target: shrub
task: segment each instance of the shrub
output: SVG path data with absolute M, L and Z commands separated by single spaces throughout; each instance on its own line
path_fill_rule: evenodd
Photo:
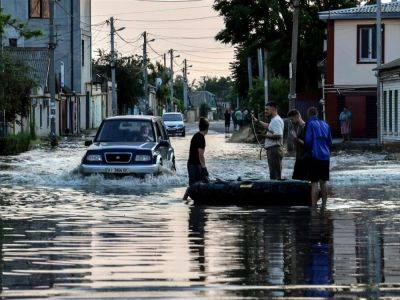
M 29 150 L 30 146 L 30 142 L 31 138 L 30 134 L 22 133 L 15 135 L 9 135 L 0 138 L 0 155 L 15 155 Z
M 210 108 L 207 103 L 202 103 L 200 106 L 200 117 L 204 117 L 206 118 L 208 117 L 208 113 L 210 109 Z

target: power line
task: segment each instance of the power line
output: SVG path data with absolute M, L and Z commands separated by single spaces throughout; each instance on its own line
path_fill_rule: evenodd
M 208 39 L 212 38 L 213 39 L 216 37 L 214 36 L 209 36 L 197 37 L 179 36 L 171 36 L 157 35 L 149 33 L 149 34 L 159 38 L 163 38 L 167 40 L 167 39 L 169 40 L 173 39 L 172 40 L 176 39 L 191 40 Z
M 134 14 L 147 13 L 162 12 L 169 11 L 186 10 L 204 8 L 210 8 L 210 6 L 208 5 L 202 5 L 204 6 L 200 6 L 184 7 L 180 8 L 162 9 L 151 10 L 141 11 L 137 11 L 125 12 L 115 13 L 115 15 L 127 15 Z M 108 14 L 97 14 L 99 15 L 82 16 L 85 17 L 106 17 L 110 15 Z
M 69 12 L 68 11 L 59 1 L 55 1 L 55 2 L 68 16 L 73 18 L 77 20 L 81 23 L 91 27 L 94 27 L 103 25 L 105 22 L 106 21 L 96 24 L 90 24 L 83 21 L 79 18 L 73 15 Z
M 166 19 L 152 20 L 134 19 L 118 19 L 119 21 L 130 22 L 143 22 L 150 23 L 169 22 L 175 22 L 194 21 L 203 20 L 207 19 L 218 18 L 221 16 L 207 16 L 203 17 L 192 18 L 174 19 Z
M 227 48 L 223 48 L 209 47 L 203 47 L 195 45 L 191 45 L 178 42 L 172 42 L 167 39 L 166 39 L 159 37 L 157 38 L 159 39 L 168 42 L 178 45 L 191 48 L 205 49 L 208 50 L 228 50 Z
M 137 39 L 133 41 L 129 41 L 123 37 L 121 36 L 119 32 L 116 32 L 116 35 L 123 41 L 128 44 L 135 44 L 140 40 L 142 36 L 140 35 Z

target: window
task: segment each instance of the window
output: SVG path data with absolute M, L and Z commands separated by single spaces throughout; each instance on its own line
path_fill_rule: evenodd
M 376 50 L 377 46 L 376 31 L 376 25 L 358 25 L 357 48 L 357 63 L 376 63 L 377 55 Z M 384 57 L 383 55 L 384 51 L 383 50 L 384 40 L 383 29 L 382 32 L 382 61 Z
M 49 0 L 29 0 L 29 17 L 32 18 L 49 18 L 50 14 L 49 5 Z
M 81 48 L 82 64 L 82 66 L 85 66 L 85 41 L 83 40 L 82 39 Z
M 18 40 L 15 38 L 9 38 L 9 46 L 12 47 L 16 47 L 18 46 L 17 43 Z

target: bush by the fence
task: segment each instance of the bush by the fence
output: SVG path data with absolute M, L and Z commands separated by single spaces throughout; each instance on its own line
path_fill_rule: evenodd
M 30 134 L 20 133 L 22 134 L 12 135 L 7 135 L 3 137 L 0 137 L 0 155 L 15 155 L 29 150 L 31 138 Z

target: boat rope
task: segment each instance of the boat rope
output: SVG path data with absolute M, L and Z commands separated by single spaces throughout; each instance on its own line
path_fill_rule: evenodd
M 254 119 L 253 117 L 251 118 L 253 133 L 254 135 L 258 144 L 260 147 L 259 159 L 261 160 L 262 158 L 262 152 L 265 148 L 264 147 L 261 143 L 258 138 L 258 136 L 256 132 L 254 123 Z

